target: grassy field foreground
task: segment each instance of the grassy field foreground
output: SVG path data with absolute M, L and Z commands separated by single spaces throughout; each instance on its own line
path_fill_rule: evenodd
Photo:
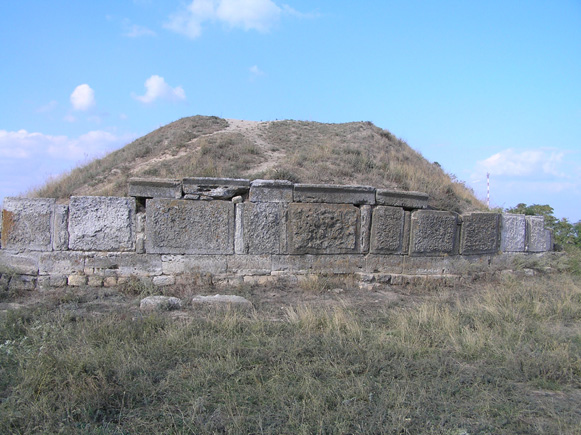
M 481 433 L 581 433 L 581 284 L 578 277 L 563 274 L 539 277 L 513 278 L 456 289 L 405 289 L 407 296 L 392 306 L 366 306 L 297 304 L 280 307 L 278 318 L 260 307 L 252 312 L 222 311 L 210 312 L 188 311 L 186 316 L 173 316 L 166 312 L 142 316 L 120 312 L 79 317 L 62 308 L 9 311 L 0 319 L 0 433 L 306 433 L 476 434 Z

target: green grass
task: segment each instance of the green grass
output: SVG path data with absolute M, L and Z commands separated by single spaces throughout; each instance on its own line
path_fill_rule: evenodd
M 235 311 L 191 313 L 186 320 L 163 313 L 146 316 L 119 314 L 78 317 L 63 309 L 9 312 L 0 322 L 0 433 L 389 433 L 399 434 L 432 433 L 450 434 L 471 433 L 581 433 L 581 284 L 569 275 L 554 275 L 520 282 L 513 278 L 496 284 L 489 283 L 459 292 L 441 290 L 392 308 L 370 307 L 363 309 L 298 305 L 285 307 L 278 322 L 260 311 L 247 314 Z

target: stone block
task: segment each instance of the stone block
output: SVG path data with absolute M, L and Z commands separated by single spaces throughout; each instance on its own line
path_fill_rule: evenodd
M 457 254 L 458 236 L 458 218 L 456 214 L 451 212 L 426 210 L 419 210 L 412 213 L 411 220 L 410 251 L 410 255 L 453 255 Z
M 250 202 L 283 202 L 288 203 L 293 202 L 293 183 L 286 180 L 255 180 L 251 182 L 249 197 Z
M 526 248 L 526 220 L 525 215 L 519 214 L 501 214 L 501 237 L 500 250 L 503 252 L 524 252 Z
M 162 255 L 161 260 L 162 270 L 164 275 L 176 275 L 185 274 L 189 275 L 196 274 L 212 274 L 225 273 L 227 270 L 227 256 L 209 255 L 187 255 L 183 256 L 179 255 Z
M 4 199 L 2 215 L 2 238 L 1 243 L 3 249 L 22 249 L 40 251 L 52 251 L 52 238 L 54 211 L 57 200 L 50 198 L 17 198 L 9 197 Z
M 201 198 L 209 198 L 225 200 L 229 200 L 236 196 L 245 194 L 249 191 L 250 185 L 250 181 L 246 179 L 220 178 L 200 177 L 195 178 L 184 178 L 182 184 L 184 195 L 197 195 Z
M 316 255 L 311 257 L 311 266 L 310 270 L 313 272 L 329 273 L 336 274 L 350 274 L 363 271 L 364 270 L 365 264 L 365 259 L 363 255 L 359 254 L 346 254 L 342 255 Z
M 492 254 L 498 252 L 500 239 L 500 214 L 496 213 L 491 213 L 481 212 L 467 214 L 462 216 L 460 251 L 461 255 L 482 254 Z
M 129 183 L 128 196 L 142 198 L 167 198 L 178 199 L 182 197 L 182 184 L 181 180 L 173 179 L 136 178 L 130 178 Z
M 140 301 L 140 309 L 144 311 L 149 311 L 162 310 L 160 311 L 178 310 L 182 308 L 182 300 L 176 297 L 162 296 L 156 295 L 158 296 L 149 296 L 145 298 Z
M 233 273 L 245 275 L 260 274 L 270 274 L 272 269 L 272 261 L 270 255 L 235 255 L 227 257 L 227 271 Z
M 294 254 L 303 254 L 307 253 L 318 254 L 331 254 L 358 253 L 360 238 L 359 232 L 360 216 L 360 211 L 356 206 L 344 204 L 297 203 L 289 204 L 288 237 L 289 251 Z
M 427 209 L 429 196 L 425 193 L 413 191 L 404 191 L 384 189 L 377 189 L 376 194 L 376 204 L 381 205 L 399 207 L 406 209 Z
M 71 286 L 83 286 L 87 284 L 87 277 L 84 275 L 79 275 L 73 274 L 75 275 L 70 275 L 68 278 L 68 285 Z
M 136 203 L 135 198 L 121 197 L 77 197 L 73 196 L 70 200 L 69 211 L 69 249 L 84 251 L 134 251 L 135 247 L 136 221 L 135 223 Z
M 66 275 L 50 275 L 49 278 L 49 285 L 50 287 L 59 288 L 67 286 L 68 280 Z
M 31 291 L 35 289 L 36 285 L 37 277 L 33 276 L 25 275 L 15 275 L 11 277 L 8 287 L 10 291 Z
M 88 282 L 87 280 L 88 286 L 95 287 L 101 287 L 103 286 L 103 282 L 104 280 L 102 276 L 94 275 L 88 277 Z
M 403 245 L 405 217 L 404 209 L 400 207 L 378 206 L 373 210 L 371 232 L 370 253 L 396 254 L 401 254 L 403 251 Z
M 529 252 L 544 252 L 552 250 L 552 244 L 550 232 L 548 234 L 544 226 L 544 216 L 526 216 L 526 250 Z
M 313 262 L 315 257 L 311 255 L 272 255 L 271 259 L 272 263 L 272 272 L 300 272 L 307 271 L 312 269 Z
M 363 204 L 374 205 L 376 201 L 375 194 L 375 188 L 370 186 L 335 185 L 325 184 L 296 184 L 294 187 L 294 202 L 310 203 L 347 204 L 361 205 Z
M 165 286 L 174 285 L 175 283 L 175 277 L 173 276 L 169 276 L 163 275 L 165 276 L 157 276 L 153 278 L 153 284 L 156 286 Z
M 53 233 L 53 250 L 58 251 L 68 250 L 69 237 L 68 228 L 68 217 L 69 209 L 68 205 L 56 205 L 55 208 L 54 218 Z
M 109 277 L 104 277 L 103 283 L 104 287 L 112 287 L 116 286 L 118 282 L 118 278 L 115 276 L 107 276 Z
M 121 276 L 156 276 L 162 274 L 162 263 L 160 255 L 150 254 L 120 253 L 111 252 L 107 253 L 98 252 L 89 254 L 85 257 L 85 269 L 92 269 L 95 275 L 106 276 L 110 276 L 114 275 Z
M 147 253 L 172 254 L 234 254 L 234 231 L 235 227 L 234 204 L 226 201 L 198 201 L 159 199 L 147 199 L 146 214 L 146 249 Z
M 283 203 L 245 203 L 236 205 L 236 240 L 235 245 L 237 254 L 281 254 L 287 252 L 286 222 L 287 220 L 287 204 Z
M 42 275 L 48 275 L 59 274 L 66 275 L 76 273 L 83 273 L 85 266 L 85 259 L 83 254 L 76 252 L 51 252 L 41 254 L 39 258 L 39 273 Z
M 371 273 L 402 273 L 403 269 L 404 260 L 404 256 L 400 255 L 385 255 L 370 254 L 365 257 L 365 262 L 364 271 Z
M 370 238 L 372 218 L 372 207 L 369 205 L 363 205 L 360 207 L 361 217 L 360 244 L 360 248 L 362 253 L 368 253 L 370 249 Z
M 7 271 L 10 273 L 14 273 L 28 275 L 37 275 L 39 270 L 39 256 L 40 252 L 31 252 L 21 253 L 13 252 L 2 249 L 0 252 L 0 273 L 3 271 Z

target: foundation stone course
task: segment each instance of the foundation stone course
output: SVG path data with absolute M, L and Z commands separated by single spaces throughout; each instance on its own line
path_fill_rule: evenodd
M 156 198 L 147 200 L 146 213 L 146 249 L 147 253 L 170 254 L 234 254 L 234 233 L 235 225 L 234 204 L 226 201 L 198 201 L 161 199 Z
M 124 197 L 78 197 L 74 196 L 70 198 L 69 213 L 69 249 L 81 251 L 135 251 L 136 224 L 135 220 L 136 202 L 134 198 Z
M 53 222 L 56 200 L 51 198 L 18 198 L 9 197 L 4 198 L 2 216 L 2 237 L 1 244 L 3 249 L 23 249 L 39 251 L 51 251 L 53 247 L 52 242 Z

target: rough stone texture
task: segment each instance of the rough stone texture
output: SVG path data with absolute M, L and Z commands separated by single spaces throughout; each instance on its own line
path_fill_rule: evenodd
M 8 197 L 4 199 L 2 215 L 2 248 L 7 249 L 23 249 L 39 251 L 52 251 L 52 246 L 51 234 L 52 234 L 54 211 L 57 200 L 50 198 L 40 198 L 36 199 Z
M 376 194 L 376 201 L 378 205 L 384 205 L 389 206 L 402 207 L 405 209 L 427 209 L 429 196 L 425 193 L 412 191 L 401 191 L 385 189 L 377 189 Z
M 56 205 L 55 208 L 53 230 L 53 250 L 58 251 L 67 250 L 69 241 L 68 224 L 68 217 L 69 209 L 68 205 Z
M 236 273 L 242 275 L 259 275 L 270 274 L 272 269 L 272 261 L 270 255 L 236 255 L 227 257 L 227 272 Z
M 463 215 L 462 221 L 460 251 L 461 255 L 481 254 L 490 254 L 498 252 L 499 248 L 500 232 L 500 214 L 496 213 L 489 213 L 482 212 Z
M 501 239 L 500 250 L 503 252 L 524 252 L 526 248 L 526 220 L 525 215 L 519 214 L 501 214 Z
M 39 258 L 39 273 L 42 275 L 49 275 L 58 274 L 65 275 L 79 273 L 83 273 L 85 266 L 85 258 L 83 254 L 76 252 L 51 252 L 41 254 Z
M 195 296 L 191 301 L 192 305 L 209 305 L 215 307 L 225 307 L 234 306 L 242 308 L 252 308 L 252 303 L 248 300 L 243 297 L 235 295 L 223 295 L 217 294 L 213 296 Z
M 349 204 L 360 205 L 365 204 L 370 205 L 374 205 L 376 201 L 375 194 L 375 188 L 370 186 L 329 185 L 319 184 L 296 184 L 294 187 L 294 202 L 313 203 L 342 204 Z
M 374 209 L 372 219 L 370 253 L 397 254 L 401 254 L 403 248 L 404 220 L 405 214 L 403 208 L 399 207 L 378 206 Z
M 68 278 L 68 285 L 71 286 L 83 286 L 87 284 L 87 276 L 83 275 L 79 275 L 73 274 L 75 275 L 70 275 Z
M 227 257 L 223 256 L 209 255 L 188 255 L 184 256 L 178 255 L 161 255 L 161 266 L 164 275 L 199 274 L 209 273 L 214 274 L 225 273 L 227 270 Z
M 386 273 L 402 273 L 403 269 L 404 256 L 396 255 L 383 255 L 369 254 L 365 259 L 365 264 L 364 269 L 366 272 L 375 273 L 379 272 Z
M 286 237 L 287 205 L 284 203 L 245 203 L 236 205 L 236 254 L 275 254 L 286 253 L 287 248 Z
M 288 240 L 290 253 L 297 254 L 311 253 L 316 254 L 328 254 L 355 253 L 359 252 L 359 232 L 360 210 L 353 205 L 341 204 L 294 203 L 289 205 Z
M 35 289 L 36 285 L 37 277 L 33 276 L 25 275 L 16 275 L 11 278 L 9 283 L 9 287 L 8 287 L 10 291 L 30 291 Z
M 147 200 L 146 211 L 147 215 L 146 224 L 146 251 L 150 253 L 171 254 L 234 254 L 234 204 L 226 201 L 197 201 L 158 199 Z
M 156 276 L 162 274 L 162 263 L 160 255 L 150 254 L 142 254 L 138 255 L 131 253 L 88 253 L 85 257 L 85 271 L 90 271 L 96 275 L 107 276 L 117 275 L 120 276 Z
M 135 251 L 135 223 L 136 202 L 134 198 L 108 197 L 77 197 L 73 196 L 70 200 L 69 211 L 69 249 L 83 251 Z
M 361 217 L 360 244 L 361 253 L 369 253 L 370 247 L 370 238 L 372 218 L 372 207 L 369 205 L 363 205 L 360 207 Z
M 255 180 L 251 182 L 249 197 L 250 202 L 283 202 L 288 203 L 293 202 L 293 183 L 286 180 Z
M 174 285 L 175 283 L 175 277 L 173 276 L 155 276 L 157 277 L 153 277 L 153 284 L 156 286 L 165 286 Z
M 68 283 L 66 275 L 50 275 L 49 278 L 49 286 L 52 287 L 58 288 L 65 287 Z
M 550 233 L 548 234 L 544 227 L 544 216 L 526 216 L 526 224 L 527 252 L 543 252 L 552 250 L 552 245 Z
M 228 200 L 236 196 L 244 194 L 248 192 L 250 187 L 250 181 L 245 179 L 219 178 L 201 177 L 195 178 L 183 178 L 183 191 L 185 195 L 197 195 L 201 197 L 205 197 L 217 199 Z
M 103 276 L 93 275 L 88 277 L 88 281 L 87 282 L 88 286 L 95 287 L 102 287 L 103 285 Z
M 31 252 L 21 253 L 13 252 L 2 249 L 0 252 L 0 270 L 7 270 L 14 273 L 28 275 L 37 275 L 39 271 L 39 256 L 40 252 Z
M 128 195 L 133 197 L 146 198 L 172 198 L 177 199 L 182 197 L 182 184 L 181 180 L 173 179 L 161 179 L 139 178 L 131 178 L 129 181 L 129 190 Z
M 450 212 L 425 210 L 420 210 L 412 213 L 411 222 L 410 251 L 410 255 L 453 255 L 457 253 L 458 226 L 458 219 L 456 214 Z
M 140 301 L 140 309 L 145 311 L 160 310 L 174 310 L 181 309 L 182 305 L 182 300 L 178 298 L 174 297 L 164 296 L 148 296 Z

